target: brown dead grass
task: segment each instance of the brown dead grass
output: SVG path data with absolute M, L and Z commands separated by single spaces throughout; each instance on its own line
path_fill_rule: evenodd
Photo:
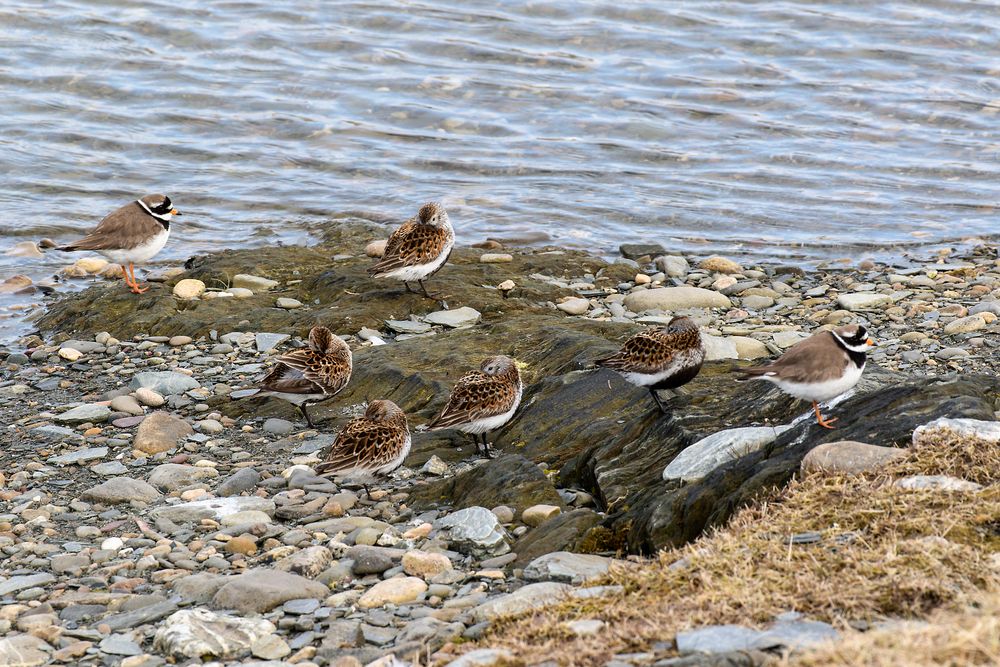
M 930 616 L 926 622 L 895 623 L 885 628 L 865 633 L 854 633 L 834 642 L 817 647 L 803 654 L 788 657 L 777 664 L 781 667 L 827 667 L 831 665 L 850 665 L 854 667 L 963 667 L 1000 665 L 1000 594 L 985 595 L 978 603 L 958 611 L 940 610 Z
M 926 618 L 940 609 L 953 614 L 984 593 L 1000 591 L 1000 569 L 994 555 L 1000 551 L 1000 450 L 989 443 L 940 437 L 911 449 L 910 454 L 881 473 L 844 478 L 814 475 L 790 484 L 776 499 L 743 510 L 726 526 L 682 548 L 663 552 L 658 559 L 639 566 L 619 568 L 604 583 L 623 585 L 626 594 L 592 600 L 570 600 L 536 613 L 496 624 L 491 634 L 475 645 L 449 647 L 446 656 L 485 646 L 509 649 L 520 665 L 549 660 L 565 665 L 603 664 L 615 654 L 650 650 L 657 642 L 669 644 L 678 631 L 711 623 L 765 624 L 789 609 L 846 628 L 849 621 Z M 907 491 L 892 487 L 892 479 L 911 474 L 949 474 L 988 486 L 978 493 Z M 590 638 L 575 638 L 564 626 L 568 620 L 599 618 L 607 623 L 605 630 Z M 811 531 L 821 533 L 822 541 L 793 546 L 790 536 Z M 671 655 L 669 649 L 656 652 L 665 657 Z

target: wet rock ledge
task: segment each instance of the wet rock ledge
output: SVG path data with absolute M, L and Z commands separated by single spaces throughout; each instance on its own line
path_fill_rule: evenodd
M 905 446 L 915 428 L 940 417 L 994 420 L 999 388 L 994 362 L 1000 277 L 992 250 L 907 269 L 867 266 L 851 271 L 805 272 L 779 267 L 744 268 L 728 259 L 663 256 L 657 248 L 622 248 L 628 258 L 611 263 L 581 252 L 554 248 L 459 248 L 429 286 L 443 294 L 441 304 L 368 279 L 366 246 L 387 229 L 352 219 L 332 227 L 317 246 L 238 250 L 191 258 L 183 269 L 167 270 L 141 298 L 104 283 L 53 302 L 31 335 L 6 356 L 0 396 L 9 442 L 0 455 L 0 545 L 10 563 L 0 579 L 0 628 L 23 633 L 0 643 L 0 655 L 33 655 L 22 663 L 159 665 L 165 658 L 280 659 L 299 664 L 358 664 L 392 653 L 412 659 L 457 638 L 477 639 L 499 616 L 528 609 L 608 570 L 613 558 L 686 543 L 751 500 L 792 479 L 810 449 L 844 439 L 882 447 Z M 414 448 L 403 469 L 366 492 L 312 476 L 311 468 L 342 424 L 372 399 L 387 398 L 402 406 L 416 427 L 442 407 L 454 380 L 492 354 L 509 354 L 525 364 L 526 393 L 518 417 L 494 438 L 500 457 L 484 462 L 459 434 L 414 432 Z M 735 384 L 732 368 L 788 347 L 811 331 L 855 319 L 864 319 L 881 343 L 857 391 L 833 408 L 839 427 L 830 432 L 804 417 L 808 408 L 764 384 Z M 645 393 L 590 365 L 639 328 L 676 313 L 693 315 L 709 339 L 711 362 L 661 416 Z M 294 408 L 270 399 L 229 400 L 229 393 L 262 373 L 271 355 L 297 345 L 317 322 L 329 326 L 355 349 L 355 377 L 338 398 L 313 412 L 319 431 L 303 430 Z M 192 638 L 216 636 L 210 646 Z

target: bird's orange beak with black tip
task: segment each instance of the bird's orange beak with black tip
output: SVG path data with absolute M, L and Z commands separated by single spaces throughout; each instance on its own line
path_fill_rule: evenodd
M 176 209 L 172 209 L 171 212 L 172 215 L 175 215 L 178 216 L 182 214 Z
M 871 338 L 868 338 L 866 342 L 867 345 L 870 346 L 874 346 L 876 345 L 875 341 Z

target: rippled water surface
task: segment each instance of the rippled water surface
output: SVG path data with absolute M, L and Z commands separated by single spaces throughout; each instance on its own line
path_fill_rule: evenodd
M 619 2 L 559 0 L 525 3 L 467 0 L 344 2 L 269 1 L 79 2 L 0 2 L 0 228 L 6 245 L 47 236 L 65 241 L 138 194 L 166 191 L 186 214 L 162 258 L 177 259 L 201 251 L 250 243 L 305 241 L 304 226 L 346 209 L 403 219 L 429 198 L 448 202 L 461 242 L 493 237 L 556 242 L 610 251 L 623 241 L 655 240 L 681 250 L 803 259 L 880 254 L 886 245 L 951 243 L 997 230 L 1000 131 L 1000 4 L 943 0 L 903 2 Z M 66 257 L 29 260 L 0 256 L 0 275 L 52 273 Z

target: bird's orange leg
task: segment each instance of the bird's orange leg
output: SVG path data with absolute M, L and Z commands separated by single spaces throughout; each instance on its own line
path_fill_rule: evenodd
M 827 419 L 822 416 L 819 406 L 818 402 L 813 401 L 813 405 L 818 425 L 828 429 L 834 429 L 833 422 L 837 421 L 838 418 Z
M 124 281 L 126 286 L 131 290 L 133 286 L 131 281 L 126 267 L 122 266 L 122 272 Z
M 131 275 L 131 284 L 130 282 L 131 291 L 136 294 L 141 294 L 148 291 L 148 287 L 143 288 L 138 282 L 135 276 L 134 267 L 133 263 L 130 262 L 128 267 Z

